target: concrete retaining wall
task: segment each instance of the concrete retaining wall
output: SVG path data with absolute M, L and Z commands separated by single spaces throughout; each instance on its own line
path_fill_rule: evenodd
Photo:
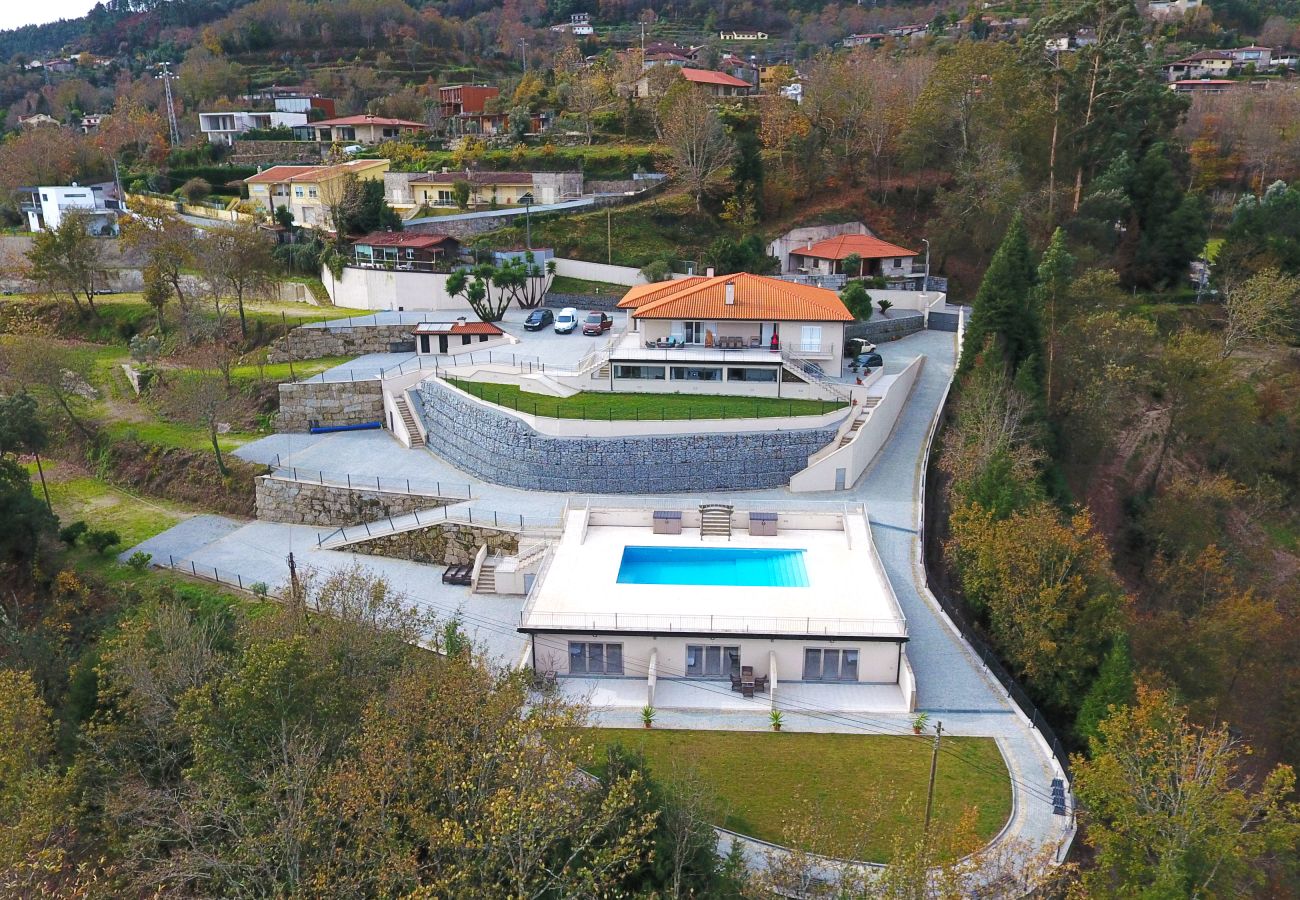
M 443 505 L 448 501 L 430 497 L 302 482 L 267 475 L 259 477 L 255 485 L 256 518 L 265 521 L 326 527 L 349 526 Z
M 314 421 L 325 426 L 355 425 L 383 420 L 384 412 L 381 382 L 376 378 L 361 381 L 347 382 L 309 382 L 279 384 L 280 407 L 276 429 L 287 432 L 306 432 Z
M 431 437 L 430 447 L 457 466 L 489 481 L 527 489 L 600 493 L 654 493 L 783 487 L 793 474 L 805 468 L 809 457 L 834 439 L 836 426 L 795 430 L 618 437 L 555 437 L 539 434 L 521 420 L 464 397 L 431 379 L 419 387 L 421 413 Z
M 296 328 L 274 345 L 269 352 L 269 362 L 276 363 L 336 356 L 346 356 L 393 352 L 415 352 L 415 344 L 412 332 L 415 326 L 411 324 L 397 325 L 377 325 L 334 328 L 313 326 Z M 393 345 L 403 345 L 400 349 L 393 351 Z
M 622 294 L 605 294 L 601 295 L 558 293 L 553 291 L 547 293 L 543 301 L 544 306 L 555 309 L 562 309 L 568 307 L 573 307 L 582 310 L 597 310 L 609 312 L 616 310 L 618 301 L 622 298 Z
M 347 546 L 348 551 L 437 565 L 472 564 L 480 547 L 487 545 L 489 555 L 495 554 L 512 555 L 518 551 L 518 536 L 510 532 L 460 524 L 446 523 L 366 540 Z
M 557 275 L 592 281 L 597 281 L 630 286 L 648 283 L 638 268 L 597 263 L 559 257 L 555 257 Z

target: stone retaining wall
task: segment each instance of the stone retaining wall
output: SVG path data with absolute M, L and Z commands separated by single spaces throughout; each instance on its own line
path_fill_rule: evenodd
M 449 501 L 434 497 L 316 484 L 269 476 L 260 476 L 256 481 L 256 518 L 265 521 L 325 527 L 349 526 L 444 505 Z
M 335 327 L 300 326 L 275 343 L 269 351 L 268 362 L 275 363 L 338 356 L 357 356 L 372 353 L 415 352 L 415 343 L 412 333 L 415 324 Z M 399 350 L 391 349 L 398 344 L 403 345 Z
M 923 315 L 917 313 L 891 318 L 880 317 L 864 322 L 860 322 L 845 326 L 844 333 L 846 339 L 862 337 L 876 343 L 881 343 L 896 340 L 908 335 L 924 330 L 925 322 Z
M 375 378 L 361 381 L 347 382 L 308 382 L 279 384 L 279 414 L 276 430 L 288 432 L 306 432 L 314 421 L 324 426 L 354 425 L 385 420 L 381 381 Z
M 475 526 L 446 523 L 370 539 L 349 545 L 348 551 L 437 565 L 473 564 L 478 548 L 486 543 L 490 554 L 514 555 L 518 549 L 518 537 L 514 533 Z
M 557 309 L 572 307 L 583 310 L 615 311 L 622 295 L 608 294 L 580 294 L 560 293 L 552 291 L 546 294 L 542 305 L 550 308 Z
M 430 448 L 459 467 L 489 481 L 534 490 L 651 494 L 669 492 L 727 490 L 781 487 L 807 465 L 808 457 L 829 443 L 837 433 L 836 427 L 779 431 L 598 438 L 569 438 L 541 435 L 517 418 L 464 397 L 430 379 L 419 387 L 421 414 L 431 435 Z

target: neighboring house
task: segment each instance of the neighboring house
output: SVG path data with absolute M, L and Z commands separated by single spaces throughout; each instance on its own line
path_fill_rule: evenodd
M 27 127 L 60 126 L 61 124 L 58 120 L 44 113 L 37 113 L 30 116 L 18 116 L 18 122 L 20 126 Z
M 765 41 L 769 39 L 768 33 L 760 31 L 724 31 L 719 33 L 719 39 L 723 41 Z
M 81 120 L 81 129 L 83 133 L 88 134 L 98 129 L 107 114 L 89 114 L 83 116 Z
M 693 59 L 681 52 L 670 50 L 659 50 L 654 52 L 648 51 L 643 55 L 642 62 L 643 71 L 657 65 L 666 65 L 682 67 L 691 63 Z
M 1165 20 L 1185 17 L 1186 13 L 1198 11 L 1205 5 L 1203 0 L 1150 0 L 1145 9 L 1146 15 L 1155 19 Z
M 583 179 L 581 173 L 490 172 L 471 170 L 448 171 L 438 172 L 410 173 L 389 173 L 385 175 L 385 195 L 391 207 L 400 212 L 414 212 L 423 207 L 453 207 L 457 205 L 454 186 L 457 181 L 465 181 L 470 185 L 469 208 L 496 205 L 551 204 L 582 197 Z
M 428 126 L 422 123 L 407 120 L 369 115 L 358 115 L 319 121 L 310 124 L 317 140 L 324 142 L 337 141 L 374 145 L 384 141 L 396 139 L 404 135 L 421 134 L 428 130 Z
M 1193 79 L 1173 82 L 1168 86 L 1172 90 L 1182 93 L 1217 94 L 1223 93 L 1242 83 L 1229 79 Z
M 1162 68 L 1165 73 L 1166 80 L 1170 82 L 1211 77 L 1226 77 L 1234 66 L 1234 59 L 1229 53 L 1220 51 L 1203 51 L 1166 64 Z
M 1273 56 L 1273 65 L 1275 69 L 1286 69 L 1295 70 L 1300 63 L 1300 59 L 1294 51 L 1284 50 L 1277 50 Z
M 499 97 L 500 92 L 498 87 L 482 84 L 459 84 L 439 87 L 439 101 L 443 118 L 452 118 L 468 115 L 483 114 L 487 101 Z
M 114 183 L 110 182 L 83 186 L 75 183 L 68 186 L 43 186 L 25 189 L 21 209 L 27 216 L 29 229 L 33 231 L 57 229 L 61 223 L 63 215 L 72 210 L 84 211 L 88 215 L 87 230 L 94 235 L 114 235 L 118 233 L 118 218 L 123 208 Z
M 728 53 L 719 60 L 718 70 L 753 85 L 759 85 L 759 67 L 756 62 L 744 59 L 734 54 Z
M 412 332 L 416 341 L 416 353 L 421 354 L 444 354 L 459 346 L 466 346 L 476 343 L 484 343 L 504 336 L 504 331 L 495 324 L 481 321 L 470 321 L 464 316 L 453 322 L 421 322 Z
M 359 267 L 382 267 L 416 271 L 449 271 L 452 264 L 458 261 L 460 253 L 460 242 L 451 236 L 439 234 L 408 232 L 375 232 L 352 241 L 353 258 L 350 262 Z
M 803 98 L 803 84 L 797 81 L 779 89 L 780 96 L 793 101 L 797 103 L 801 103 Z
M 710 95 L 716 98 L 747 96 L 754 92 L 754 85 L 747 81 L 722 72 L 692 68 L 683 66 L 679 69 L 681 76 L 691 84 L 700 88 Z M 644 75 L 634 83 L 635 96 L 643 98 L 650 96 L 650 83 L 648 75 Z
M 786 271 L 808 274 L 834 275 L 841 274 L 851 277 L 868 277 L 905 278 L 912 274 L 917 251 L 910 250 L 869 235 L 859 234 L 844 234 L 815 241 L 809 241 L 804 245 L 791 249 L 784 267 Z M 844 272 L 844 260 L 855 254 L 861 262 L 855 271 Z
M 519 630 L 530 637 L 527 662 L 535 672 L 556 676 L 595 705 L 738 708 L 741 697 L 815 704 L 829 702 L 905 712 L 915 705 L 914 677 L 906 652 L 907 620 L 877 558 L 866 513 L 861 507 L 801 516 L 666 504 L 655 509 L 629 510 L 585 506 L 566 513 L 561 533 L 528 596 Z M 722 529 L 727 539 L 711 537 Z
M 576 36 L 590 36 L 594 34 L 594 28 L 591 23 L 589 13 L 576 13 L 571 15 L 569 23 L 563 23 L 551 26 L 552 32 L 570 33 Z
M 780 369 L 787 356 L 814 362 L 823 369 L 838 374 L 841 364 L 845 325 L 855 320 L 834 291 L 746 273 L 718 276 L 700 276 L 632 287 L 619 302 L 619 307 L 629 310 L 635 336 L 611 354 L 612 376 L 616 385 L 621 380 L 673 382 L 745 382 L 748 387 L 768 385 L 779 390 Z M 685 349 L 681 360 L 654 365 L 642 350 L 669 341 Z M 714 349 L 732 345 L 733 357 L 720 358 Z M 711 351 L 693 359 L 692 352 Z
M 486 85 L 461 84 L 439 87 L 439 100 L 441 112 L 450 134 L 491 136 L 508 132 L 510 128 L 508 111 L 489 112 L 485 109 L 488 102 L 499 97 L 500 93 L 497 87 Z M 529 114 L 528 134 L 540 134 L 550 125 L 551 113 L 538 112 Z
M 1232 49 L 1227 52 L 1231 57 L 1235 66 L 1239 68 L 1244 68 L 1249 65 L 1254 65 L 1256 71 L 1263 72 L 1273 69 L 1272 48 L 1251 45 L 1247 47 Z
M 884 33 L 866 33 L 862 34 L 852 34 L 841 41 L 841 46 L 850 49 L 862 46 L 877 47 L 881 45 L 889 36 Z
M 340 196 L 346 175 L 352 174 L 361 179 L 382 180 L 391 163 L 387 159 L 359 160 L 333 165 L 299 166 L 289 165 L 272 167 L 245 180 L 251 202 L 270 214 L 283 205 L 290 210 L 297 225 L 325 228 L 329 226 L 328 206 Z
M 294 129 L 296 134 L 308 139 L 308 114 L 304 112 L 262 112 L 232 111 L 228 112 L 202 112 L 198 114 L 200 130 L 212 144 L 232 145 L 237 137 L 251 130 L 283 127 Z

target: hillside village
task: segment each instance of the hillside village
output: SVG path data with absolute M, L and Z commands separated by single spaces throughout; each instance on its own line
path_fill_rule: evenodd
M 1284 5 L 1199 2 L 924 5 L 636 5 L 152 0 L 97 5 L 87 17 L 0 32 L 0 505 L 9 524 L 1 537 L 0 796 L 0 895 L 873 897 L 1288 896 L 1295 890 L 1297 645 L 1300 276 L 1300 25 Z

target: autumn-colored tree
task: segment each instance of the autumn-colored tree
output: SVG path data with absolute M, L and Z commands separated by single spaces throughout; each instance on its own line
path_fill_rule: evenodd
M 101 239 L 89 234 L 90 219 L 87 213 L 75 209 L 64 211 L 58 227 L 37 232 L 27 256 L 30 278 L 39 291 L 53 297 L 68 297 L 79 315 L 99 316 L 94 301 L 96 290 L 106 283 L 107 271 L 103 260 L 104 246 Z
M 215 294 L 233 296 L 236 301 L 239 318 L 241 335 L 247 337 L 245 302 L 248 298 L 269 296 L 274 288 L 278 264 L 273 254 L 274 244 L 257 224 L 245 222 L 215 231 L 200 242 L 197 254 L 200 268 Z
M 1074 787 L 1081 806 L 1084 839 L 1096 854 L 1096 864 L 1084 872 L 1083 883 L 1092 896 L 1233 898 L 1252 894 L 1266 882 L 1268 862 L 1280 854 L 1292 854 L 1300 839 L 1300 808 L 1291 798 L 1296 779 L 1291 768 L 1279 765 L 1254 784 L 1242 770 L 1249 749 L 1231 736 L 1228 727 L 1200 727 L 1193 723 L 1167 692 L 1140 686 L 1134 706 L 1121 708 L 1100 723 L 1088 756 L 1074 756 Z
M 196 240 L 193 227 L 184 221 L 173 209 L 166 205 L 137 199 L 129 201 L 130 214 L 122 229 L 122 239 L 126 247 L 143 255 L 145 267 L 151 277 L 160 279 L 170 286 L 177 299 L 183 335 L 188 343 L 194 338 L 192 300 L 185 273 L 195 265 Z
M 1242 283 L 1228 285 L 1224 301 L 1224 309 L 1226 316 L 1223 333 L 1223 349 L 1221 355 L 1225 359 L 1243 347 L 1274 345 L 1285 339 L 1293 330 L 1293 323 L 1296 319 L 1296 300 L 1300 293 L 1300 276 L 1286 275 L 1273 267 L 1253 274 Z
M 663 140 L 670 158 L 670 167 L 694 199 L 697 210 L 702 210 L 704 197 L 708 190 L 725 177 L 736 157 L 735 145 L 706 94 L 697 88 L 678 90 L 667 99 L 665 113 L 661 116 Z

